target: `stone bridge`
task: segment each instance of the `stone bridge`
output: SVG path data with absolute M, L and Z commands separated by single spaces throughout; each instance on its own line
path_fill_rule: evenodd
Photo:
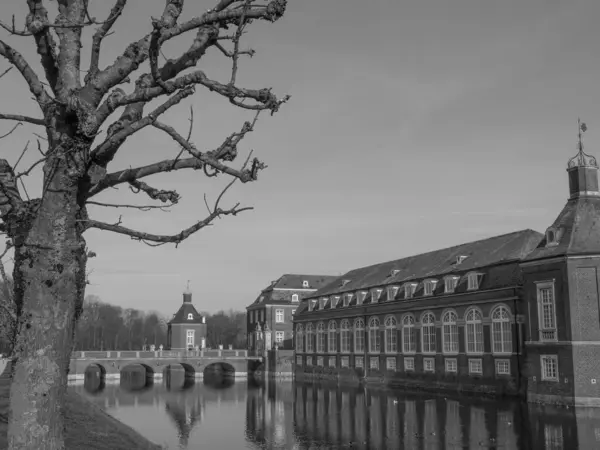
M 86 371 L 93 371 L 98 373 L 102 379 L 120 378 L 122 372 L 126 367 L 141 366 L 146 370 L 146 376 L 150 378 L 161 378 L 166 368 L 184 368 L 186 377 L 202 377 L 208 373 L 213 373 L 239 377 L 245 377 L 259 368 L 262 364 L 262 358 L 254 356 L 249 356 L 247 350 L 199 350 L 194 351 L 95 351 L 73 352 L 69 368 L 69 380 L 78 380 L 85 379 Z

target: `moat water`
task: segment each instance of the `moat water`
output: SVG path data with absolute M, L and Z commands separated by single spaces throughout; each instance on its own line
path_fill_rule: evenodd
M 351 387 L 334 384 L 268 380 L 234 379 L 216 376 L 203 379 L 186 379 L 183 371 L 155 381 L 134 377 L 103 383 L 87 381 L 70 387 L 103 408 L 110 414 L 133 428 L 152 441 L 172 449 L 209 449 L 214 450 L 261 449 L 334 449 L 447 450 L 458 449 L 557 450 L 600 449 L 600 410 L 594 409 L 543 407 L 515 402 L 410 393 L 376 387 Z

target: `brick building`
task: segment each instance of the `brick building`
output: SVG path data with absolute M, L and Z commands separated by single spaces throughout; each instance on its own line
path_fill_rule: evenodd
M 192 294 L 188 287 L 183 294 L 183 303 L 177 312 L 168 323 L 167 338 L 167 349 L 176 350 L 192 349 L 196 347 L 203 349 L 206 345 L 207 326 L 205 322 L 205 318 L 201 316 L 192 304 Z
M 247 307 L 248 349 L 253 351 L 259 349 L 264 349 L 264 333 L 265 327 L 271 331 L 271 349 L 274 343 L 281 349 L 292 349 L 293 315 L 301 301 L 308 295 L 312 294 L 336 278 L 332 276 L 285 274 L 265 288 L 251 305 Z
M 555 221 L 543 234 L 529 229 L 350 271 L 302 300 L 295 317 L 295 375 L 336 377 L 345 376 L 359 380 L 380 380 L 421 389 L 445 389 L 521 396 L 533 401 L 600 406 L 600 316 L 598 291 L 600 259 L 600 200 L 597 160 L 583 152 L 580 132 L 579 153 L 568 162 L 569 199 Z

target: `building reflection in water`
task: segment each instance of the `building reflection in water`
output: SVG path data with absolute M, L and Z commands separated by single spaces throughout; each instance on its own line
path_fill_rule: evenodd
M 326 449 L 344 448 L 363 449 L 450 450 L 454 449 L 567 450 L 600 448 L 600 409 L 560 408 L 486 399 L 454 398 L 402 393 L 385 389 L 348 387 L 326 384 L 310 384 L 269 381 L 259 384 L 249 383 L 246 420 L 246 439 L 260 449 Z

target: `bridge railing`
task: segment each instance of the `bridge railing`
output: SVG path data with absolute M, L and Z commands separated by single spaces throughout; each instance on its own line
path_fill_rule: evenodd
M 125 358 L 129 359 L 144 358 L 179 358 L 183 359 L 196 357 L 215 358 L 222 358 L 226 357 L 235 358 L 235 357 L 242 358 L 248 357 L 248 351 L 244 349 L 242 350 L 215 350 L 211 349 L 209 350 L 175 351 L 171 350 L 155 351 L 119 351 L 115 350 L 107 351 L 76 351 L 72 353 L 72 359 L 108 359 Z

